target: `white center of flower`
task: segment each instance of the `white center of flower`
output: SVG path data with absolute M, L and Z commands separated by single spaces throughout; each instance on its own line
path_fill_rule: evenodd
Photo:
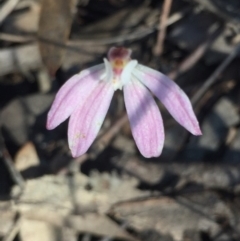
M 122 68 L 118 72 L 114 71 L 113 67 L 110 62 L 106 59 L 104 58 L 105 69 L 105 73 L 103 77 L 107 82 L 111 82 L 113 87 L 115 91 L 118 89 L 122 90 L 122 87 L 128 83 L 131 80 L 132 72 L 137 65 L 139 63 L 135 60 L 131 60 Z

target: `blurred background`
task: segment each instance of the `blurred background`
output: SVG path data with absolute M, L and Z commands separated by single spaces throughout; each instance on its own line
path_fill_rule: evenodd
M 1 126 L 0 139 L 0 241 L 113 241 L 117 240 L 138 241 L 240 241 L 240 60 L 239 56 L 240 44 L 240 0 L 67 0 L 0 0 L 0 122 Z M 169 76 L 185 91 L 190 98 L 204 135 L 197 137 L 191 135 L 172 118 L 160 102 L 156 100 L 163 116 L 166 138 L 162 155 L 158 158 L 144 159 L 136 148 L 126 116 L 122 92 L 116 91 L 109 111 L 98 137 L 87 154 L 75 159 L 71 157 L 67 142 L 67 121 L 52 131 L 46 130 L 46 115 L 57 92 L 67 79 L 82 70 L 102 62 L 111 46 L 124 46 L 133 50 L 132 58 Z

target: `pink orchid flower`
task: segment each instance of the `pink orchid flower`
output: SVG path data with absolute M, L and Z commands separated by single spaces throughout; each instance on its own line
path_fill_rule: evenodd
M 101 127 L 109 107 L 115 90 L 119 89 L 123 91 L 126 108 L 130 123 L 133 136 L 137 146 L 142 155 L 147 158 L 159 156 L 162 152 L 164 141 L 164 131 L 162 118 L 157 105 L 152 95 L 149 90 L 162 102 L 176 121 L 194 135 L 201 135 L 201 131 L 189 99 L 177 84 L 161 73 L 157 71 L 140 64 L 135 60 L 131 60 L 131 50 L 121 47 L 112 47 L 108 53 L 108 59 L 104 59 L 104 63 L 94 66 L 79 73 L 70 78 L 59 90 L 48 114 L 47 123 L 47 129 L 52 130 L 70 116 L 68 132 L 68 136 L 69 146 L 73 157 L 77 157 L 85 153 L 93 142 L 97 135 Z

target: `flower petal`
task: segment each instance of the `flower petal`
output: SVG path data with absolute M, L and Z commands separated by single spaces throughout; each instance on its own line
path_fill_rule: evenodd
M 128 62 L 128 63 L 124 68 L 121 74 L 121 82 L 123 86 L 129 82 L 131 80 L 132 76 L 132 72 L 137 65 L 139 63 L 135 60 L 132 60 Z
M 193 110 L 190 100 L 180 87 L 173 81 L 166 76 L 159 72 L 145 66 L 141 65 L 137 65 L 137 66 L 133 72 L 134 75 L 158 97 L 178 123 L 184 127 L 190 132 L 195 135 L 200 135 L 202 134 L 200 129 L 199 124 Z
M 124 86 L 124 97 L 126 108 L 130 122 L 131 127 L 133 136 L 135 140 L 137 146 L 142 155 L 148 158 L 151 157 L 156 157 L 160 155 L 162 151 L 164 140 L 164 131 L 163 124 L 160 112 L 151 94 L 145 86 L 134 77 L 128 84 Z
M 104 59 L 104 63 L 106 71 L 105 81 L 108 82 L 112 81 L 114 73 L 113 72 L 112 67 L 108 60 L 105 58 Z
M 72 114 L 69 121 L 68 136 L 69 146 L 71 150 L 73 157 L 79 156 L 85 153 L 89 148 L 92 143 L 96 137 L 101 127 L 105 117 L 111 101 L 114 91 L 111 83 L 100 82 L 91 93 L 85 101 L 85 102 L 81 107 L 76 109 Z
M 98 84 L 102 74 L 104 70 L 104 64 L 100 64 L 85 70 L 75 75 L 68 80 L 61 88 L 58 92 L 48 114 L 47 121 L 47 129 L 53 129 L 69 117 L 76 107 L 87 98 L 89 94 Z

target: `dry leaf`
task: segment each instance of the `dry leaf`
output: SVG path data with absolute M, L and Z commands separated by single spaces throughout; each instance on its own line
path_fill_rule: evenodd
M 65 50 L 63 47 L 66 43 L 69 35 L 72 21 L 72 6 L 74 6 L 75 0 L 68 0 L 70 1 L 62 0 L 42 0 L 42 5 L 39 23 L 39 29 L 38 33 L 39 39 L 39 45 L 42 58 L 45 64 L 51 75 L 54 75 L 56 71 L 62 63 L 62 60 Z
M 10 33 L 16 35 L 23 35 L 23 36 L 27 34 L 36 34 L 38 27 L 40 12 L 41 7 L 40 6 L 39 2 L 34 1 L 30 1 L 29 3 L 29 7 L 26 9 L 22 9 L 20 13 L 19 11 L 18 14 L 11 14 L 4 22 L 2 28 L 3 26 L 3 32 Z
M 16 167 L 19 171 L 23 171 L 30 167 L 39 165 L 40 162 L 35 147 L 32 142 L 27 142 L 17 153 L 15 159 L 15 165 Z
M 60 215 L 55 212 L 47 212 L 40 209 L 36 209 L 36 210 L 24 213 L 23 212 L 23 216 L 29 220 L 36 220 L 46 222 L 56 227 L 67 227 L 77 231 L 80 233 L 88 233 L 93 234 L 98 236 L 109 237 L 119 238 L 120 239 L 136 241 L 137 240 L 127 233 L 127 232 L 112 221 L 106 216 L 92 213 L 87 213 L 81 216 L 74 215 L 70 215 L 66 216 Z
M 71 179 L 61 176 L 46 176 L 36 179 L 28 180 L 16 207 L 21 212 L 29 211 L 33 209 L 40 208 L 50 211 L 54 211 L 66 215 L 72 213 L 77 207 L 79 210 L 92 211 L 96 211 L 99 213 L 106 213 L 111 207 L 114 204 L 121 201 L 125 201 L 130 199 L 143 197 L 150 192 L 137 189 L 138 182 L 135 178 L 122 177 L 120 178 L 116 176 L 107 174 L 106 173 L 102 174 L 94 173 L 90 178 L 83 174 L 77 174 Z M 18 196 L 18 186 L 14 186 L 12 194 L 14 196 Z M 91 190 L 88 190 L 87 186 L 91 186 Z
M 221 226 L 217 221 L 217 217 L 224 217 L 231 222 L 234 218 L 231 210 L 224 202 L 220 200 L 218 196 L 212 192 L 207 192 L 201 193 L 197 193 L 190 193 L 185 196 L 178 196 L 174 198 L 164 196 L 156 198 L 150 198 L 147 200 L 127 202 L 118 204 L 112 209 L 111 214 L 117 219 L 127 222 L 131 227 L 140 232 L 149 229 L 153 229 L 163 234 L 169 234 L 177 241 L 182 240 L 184 232 L 188 230 L 196 230 L 208 233 L 212 238 L 221 230 Z
M 59 240 L 59 236 L 60 230 L 59 228 L 48 223 L 42 221 L 32 220 L 28 220 L 23 218 L 21 221 L 20 233 L 20 237 L 22 241 L 55 241 Z
M 11 210 L 12 204 L 10 201 L 0 201 L 0 238 L 10 232 L 10 231 L 14 225 L 14 221 L 16 217 L 16 213 L 15 212 Z

